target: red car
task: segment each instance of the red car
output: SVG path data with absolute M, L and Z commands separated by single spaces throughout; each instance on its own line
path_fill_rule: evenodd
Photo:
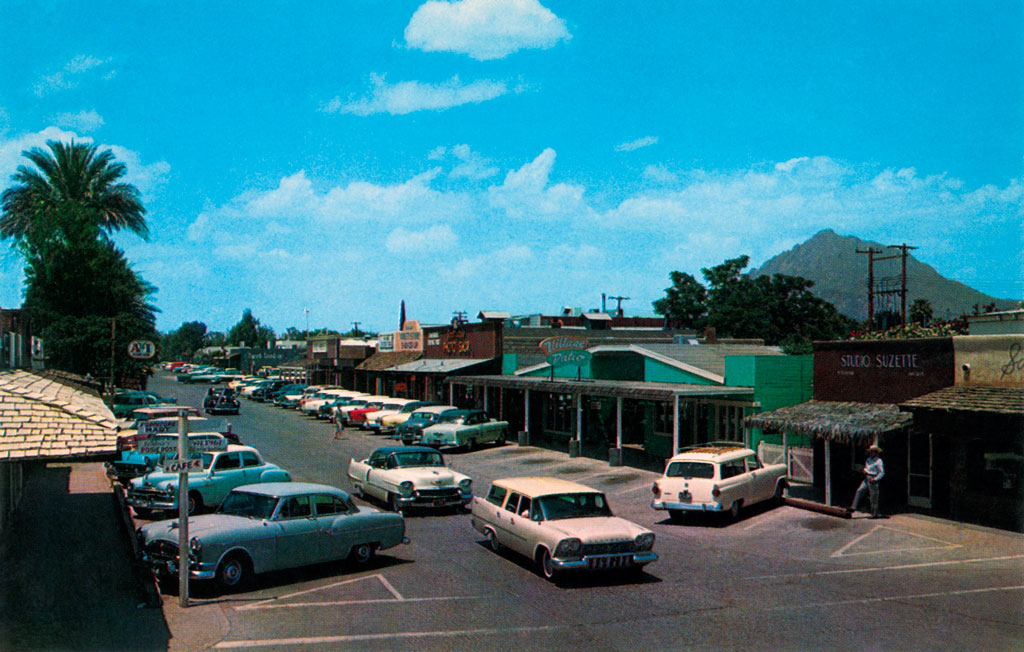
M 366 414 L 380 410 L 385 401 L 376 401 L 366 404 L 354 410 L 349 411 L 344 419 L 344 426 L 350 426 L 365 422 Z

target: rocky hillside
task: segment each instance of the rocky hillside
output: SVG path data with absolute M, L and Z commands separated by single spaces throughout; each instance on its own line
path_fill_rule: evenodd
M 842 236 L 825 229 L 803 243 L 766 261 L 763 266 L 752 271 L 752 275 L 769 275 L 778 273 L 803 277 L 816 282 L 812 290 L 819 296 L 831 302 L 843 313 L 856 319 L 867 319 L 867 303 L 868 256 L 855 251 L 871 247 L 898 254 L 899 250 L 889 249 L 881 243 L 864 241 L 852 236 Z M 908 290 L 907 305 L 909 309 L 915 299 L 924 298 L 930 300 L 936 318 L 955 317 L 964 312 L 970 313 L 974 305 L 996 304 L 999 309 L 1013 308 L 1015 301 L 995 298 L 977 291 L 962 283 L 944 278 L 932 267 L 915 259 L 911 252 L 907 264 Z M 875 279 L 892 278 L 897 285 L 900 272 L 900 259 L 875 263 Z M 895 309 L 899 310 L 898 297 L 894 297 Z

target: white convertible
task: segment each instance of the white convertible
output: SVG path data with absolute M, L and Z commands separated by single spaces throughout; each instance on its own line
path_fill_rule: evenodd
M 347 474 L 357 493 L 365 497 L 370 496 L 385 502 L 393 511 L 401 512 L 410 507 L 465 507 L 472 499 L 472 478 L 447 468 L 440 453 L 430 448 L 413 446 L 377 448 L 370 457 L 362 461 L 350 460 Z

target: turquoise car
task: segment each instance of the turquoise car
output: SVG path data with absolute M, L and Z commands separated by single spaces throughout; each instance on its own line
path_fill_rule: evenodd
M 228 445 L 227 450 L 201 453 L 202 467 L 188 473 L 188 513 L 193 514 L 205 508 L 217 507 L 232 490 L 239 486 L 256 483 L 289 482 L 291 478 L 288 472 L 275 465 L 264 461 L 256 449 L 248 446 Z M 168 473 L 159 468 L 144 476 L 132 478 L 126 492 L 127 502 L 139 516 L 144 518 L 156 511 L 170 511 L 178 509 L 178 495 L 179 473 Z
M 189 518 L 189 577 L 201 580 L 215 580 L 223 589 L 236 589 L 260 573 L 344 559 L 363 565 L 371 560 L 375 552 L 409 542 L 405 535 L 405 524 L 402 515 L 356 505 L 345 491 L 326 485 L 288 482 L 246 485 L 233 489 L 215 513 Z M 161 579 L 179 574 L 179 533 L 177 519 L 147 524 L 136 531 L 144 563 Z

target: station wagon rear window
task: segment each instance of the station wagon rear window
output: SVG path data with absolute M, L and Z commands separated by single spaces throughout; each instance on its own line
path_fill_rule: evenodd
M 712 479 L 714 476 L 714 465 L 710 463 L 689 461 L 679 461 L 670 463 L 666 472 L 667 477 L 695 478 L 702 479 Z

